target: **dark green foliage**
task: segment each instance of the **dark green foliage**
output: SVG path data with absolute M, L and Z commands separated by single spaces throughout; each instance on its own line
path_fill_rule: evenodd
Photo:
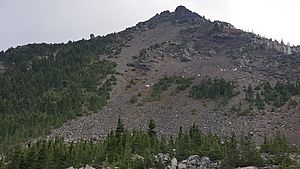
M 192 85 L 192 82 L 193 78 L 190 78 L 178 77 L 175 81 L 177 85 L 176 90 L 178 92 L 186 90 L 186 89 Z
M 117 138 L 120 138 L 125 131 L 125 127 L 121 118 L 119 116 L 117 124 L 116 133 Z
M 138 101 L 137 96 L 132 96 L 129 101 L 131 104 L 132 102 L 132 104 L 137 102 Z
M 264 101 L 262 99 L 260 94 L 258 93 L 256 93 L 255 106 L 256 104 L 257 108 L 261 110 L 264 109 Z
M 175 77 L 173 76 L 169 77 L 165 77 L 159 80 L 159 82 L 154 85 L 153 90 L 150 95 L 149 101 L 157 101 L 161 99 L 161 94 L 162 92 L 167 90 L 175 80 Z
M 254 116 L 255 115 L 251 108 L 252 107 L 249 107 L 243 110 L 238 111 L 237 114 L 239 116 Z
M 219 79 L 217 78 L 213 80 L 209 78 L 205 79 L 198 85 L 193 86 L 191 90 L 190 91 L 190 95 L 192 98 L 199 99 L 210 99 L 215 100 L 219 98 L 230 98 L 238 94 L 234 90 L 236 86 L 235 87 L 234 82 L 230 81 L 227 81 L 221 78 L 222 79 Z
M 0 55 L 0 60 L 7 68 L 5 72 L 0 75 L 0 147 L 0 151 L 9 148 L 9 146 L 18 142 L 34 137 L 48 134 L 50 130 L 61 125 L 69 119 L 87 113 L 96 111 L 106 104 L 112 84 L 117 79 L 113 76 L 104 82 L 107 75 L 115 73 L 116 64 L 105 60 L 100 60 L 96 55 L 109 52 L 118 46 L 112 36 L 113 35 L 103 38 L 95 38 L 89 41 L 82 40 L 74 43 L 50 45 L 44 44 L 35 44 L 19 47 L 15 49 L 10 49 Z
M 229 140 L 224 143 L 226 144 L 224 144 L 227 150 L 224 156 L 224 162 L 223 167 L 227 169 L 231 169 L 236 167 L 238 162 L 239 156 L 238 146 L 238 142 L 235 135 L 232 135 L 230 139 Z
M 0 159 L 0 169 L 4 169 L 5 165 L 4 167 L 4 163 L 2 159 Z
M 150 119 L 148 126 L 148 135 L 152 138 L 156 137 L 156 133 L 155 129 L 156 125 L 153 119 Z
M 256 107 L 259 109 L 263 109 L 265 104 L 267 104 L 272 105 L 276 107 L 280 107 L 284 105 L 289 101 L 291 96 L 298 95 L 300 95 L 300 87 L 299 82 L 289 83 L 291 82 L 278 82 L 274 85 L 273 86 L 267 81 L 262 84 L 261 83 L 262 88 L 258 86 L 254 88 L 257 90 L 257 94 L 255 100 L 254 100 L 253 96 L 254 93 L 250 84 L 246 92 L 246 99 L 251 105 L 253 101 L 254 102 L 255 102 Z M 260 93 L 259 95 L 259 91 L 260 89 Z M 296 102 L 291 102 L 294 103 Z
M 299 149 L 296 148 L 298 147 L 290 146 L 285 138 L 282 134 L 278 133 L 272 138 L 270 139 L 265 138 L 264 142 L 262 145 L 262 151 L 271 155 L 271 157 L 268 162 L 269 163 L 275 164 L 279 165 L 280 168 L 288 168 L 288 166 L 293 165 L 297 167 L 300 167 L 300 165 L 298 164 L 290 158 L 287 154 L 290 153 L 299 153 Z
M 297 149 L 294 147 L 289 146 L 287 141 L 283 135 L 279 133 L 278 133 L 271 139 L 267 139 L 266 137 L 262 146 L 262 151 L 263 151 L 270 154 L 277 155 L 283 154 L 285 153 L 292 152 Z
M 274 106 L 279 107 L 283 106 L 290 98 L 289 86 L 288 85 L 290 84 L 277 83 L 274 88 L 274 89 L 277 93 L 277 97 L 274 100 Z
M 252 141 L 250 137 L 241 137 L 239 144 L 239 150 L 240 154 L 239 155 L 239 159 L 237 165 L 238 166 L 250 166 L 252 165 L 257 166 L 261 166 L 264 164 L 262 158 L 261 160 L 260 154 L 258 150 L 256 147 L 255 143 Z
M 263 86 L 262 91 L 263 89 L 262 94 L 264 97 L 264 101 L 269 104 L 269 103 L 273 101 L 274 97 L 278 97 L 277 96 L 273 88 L 269 82 L 267 81 L 268 82 L 264 82 L 262 86 Z
M 235 136 L 232 136 L 231 139 L 225 142 L 226 149 L 226 153 L 224 159 L 224 163 L 223 167 L 226 168 L 232 168 L 250 166 L 262 166 L 265 162 L 260 158 L 260 154 L 253 141 L 248 137 L 244 137 L 242 136 L 240 140 L 237 140 Z
M 170 77 L 165 77 L 159 80 L 154 86 L 152 91 L 150 95 L 147 99 L 149 100 L 147 101 L 158 101 L 161 99 L 161 95 L 163 92 L 164 91 L 168 90 L 171 85 L 175 82 L 177 86 L 176 87 L 176 91 L 177 93 L 181 91 L 186 90 L 192 83 L 192 78 L 187 78 L 176 76 L 168 76 Z
M 246 100 L 250 102 L 251 104 L 253 102 L 254 98 L 254 92 L 252 88 L 252 85 L 250 84 L 247 89 L 246 94 Z
M 236 107 L 234 104 L 230 109 L 230 111 L 234 113 L 241 112 L 242 111 L 240 106 Z
M 150 119 L 148 132 L 136 131 L 128 132 L 119 117 L 116 130 L 112 131 L 104 140 L 100 140 L 96 142 L 82 140 L 76 143 L 65 143 L 62 139 L 48 140 L 49 141 L 41 140 L 33 144 L 18 146 L 11 152 L 6 155 L 4 162 L 11 161 L 5 165 L 2 164 L 2 168 L 9 169 L 32 168 L 46 169 L 51 168 L 63 169 L 70 166 L 81 167 L 87 164 L 97 166 L 107 166 L 118 167 L 122 169 L 136 169 L 156 167 L 157 168 L 164 168 L 161 163 L 154 161 L 154 155 L 161 153 L 166 153 L 173 154 L 177 159 L 182 160 L 191 155 L 197 154 L 201 156 L 207 156 L 214 160 L 220 160 L 223 168 L 235 168 L 241 166 L 249 166 L 251 165 L 260 166 L 265 163 L 274 164 L 278 163 L 287 165 L 288 153 L 292 151 L 292 147 L 288 146 L 285 140 L 281 135 L 266 141 L 262 147 L 262 152 L 268 153 L 276 155 L 277 160 L 277 153 L 281 155 L 280 161 L 263 161 L 260 157 L 258 149 L 255 148 L 255 144 L 251 141 L 249 137 L 244 137 L 237 139 L 233 135 L 230 139 L 223 141 L 215 135 L 211 134 L 205 134 L 200 131 L 196 125 L 193 125 L 188 132 L 183 132 L 181 127 L 178 135 L 175 140 L 171 139 L 167 140 L 162 137 L 158 138 L 154 132 L 155 126 L 155 122 Z
M 175 141 L 176 157 L 181 160 L 186 159 L 189 155 L 193 154 L 197 154 L 201 156 L 208 156 L 213 159 L 220 159 L 224 156 L 223 155 L 225 149 L 222 145 L 220 138 L 215 135 L 211 134 L 205 134 L 200 131 L 198 127 L 194 124 L 193 126 L 188 132 L 184 133 L 181 130 L 177 138 Z

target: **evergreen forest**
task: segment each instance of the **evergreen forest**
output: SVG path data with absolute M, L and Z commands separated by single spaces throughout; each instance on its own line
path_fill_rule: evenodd
M 279 168 L 286 168 L 291 165 L 298 167 L 296 162 L 289 157 L 289 154 L 299 152 L 295 147 L 289 145 L 283 135 L 278 133 L 272 138 L 266 138 L 259 149 L 249 136 L 232 136 L 224 140 L 213 134 L 201 132 L 195 124 L 187 131 L 180 130 L 175 138 L 158 137 L 156 133 L 156 126 L 154 120 L 150 119 L 147 131 L 134 130 L 130 132 L 126 128 L 119 117 L 116 128 L 109 133 L 105 139 L 96 141 L 90 140 L 83 140 L 75 142 L 67 143 L 61 138 L 57 138 L 53 140 L 38 140 L 38 141 L 16 146 L 13 151 L 9 152 L 5 158 L 0 162 L 0 169 L 19 169 L 24 168 L 33 169 L 52 168 L 63 169 L 72 166 L 77 167 L 81 167 L 87 164 L 95 166 L 104 166 L 117 167 L 121 169 L 133 169 L 164 168 L 164 165 L 154 159 L 154 155 L 161 153 L 168 153 L 179 160 L 185 159 L 190 155 L 209 156 L 212 160 L 220 162 L 221 168 L 231 168 L 247 166 L 252 166 L 279 165 Z M 262 153 L 270 155 L 267 158 L 261 158 Z
M 114 55 L 120 52 L 120 46 L 124 45 L 122 38 L 118 38 L 115 34 L 111 34 L 104 37 L 98 37 L 88 40 L 82 40 L 65 44 L 31 44 L 10 49 L 0 52 L 0 63 L 3 68 L 0 77 L 0 152 L 5 151 L 12 145 L 25 141 L 32 138 L 42 136 L 48 134 L 52 129 L 60 126 L 69 119 L 70 119 L 100 110 L 107 102 L 112 85 L 116 83 L 115 71 L 116 63 L 98 58 L 100 54 Z

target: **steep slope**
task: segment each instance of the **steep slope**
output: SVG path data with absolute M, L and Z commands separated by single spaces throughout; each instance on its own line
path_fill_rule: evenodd
M 291 106 L 286 102 L 279 106 L 275 107 L 271 104 L 266 104 L 262 109 L 254 106 L 245 100 L 246 91 L 250 84 L 254 87 L 257 86 L 255 93 L 263 94 L 263 85 L 266 81 L 273 86 L 278 81 L 284 83 L 288 81 L 295 83 L 300 80 L 300 60 L 299 47 L 292 47 L 235 28 L 228 23 L 218 21 L 212 22 L 180 5 L 174 12 L 165 11 L 147 21 L 139 23 L 135 26 L 119 33 L 131 37 L 130 39 L 117 55 L 106 54 L 98 56 L 118 63 L 116 70 L 120 73 L 117 77 L 117 84 L 113 87 L 110 100 L 107 106 L 97 113 L 72 120 L 52 132 L 49 137 L 62 136 L 67 140 L 72 140 L 82 138 L 100 138 L 106 135 L 115 125 L 117 117 L 121 115 L 128 129 L 139 128 L 145 129 L 150 118 L 155 119 L 159 133 L 165 135 L 171 135 L 177 132 L 180 126 L 189 127 L 194 123 L 198 124 L 203 131 L 216 133 L 222 136 L 229 136 L 232 132 L 241 133 L 249 133 L 258 141 L 264 137 L 272 134 L 277 131 L 283 131 L 292 143 L 300 143 L 299 105 Z M 226 99 L 226 103 L 222 103 L 223 100 L 200 99 L 193 99 L 190 95 L 191 86 L 201 83 L 208 76 L 212 78 L 216 77 L 235 82 L 240 93 L 232 98 Z M 176 85 L 171 84 L 168 90 L 161 93 L 159 100 L 149 101 L 149 96 L 154 89 L 156 84 L 164 77 L 175 76 L 187 78 L 193 78 L 192 83 L 188 88 L 182 91 L 176 92 Z M 299 94 L 293 94 L 288 98 L 299 103 Z M 239 110 L 232 109 L 239 106 Z
M 118 53 L 120 47 L 128 37 L 119 35 L 117 36 L 112 34 L 105 37 L 99 37 L 89 40 L 81 40 L 77 42 L 70 42 L 67 44 L 31 44 L 10 49 L 0 53 L 1 72 L 0 79 L 0 151 L 7 150 L 10 146 L 22 141 L 36 137 L 49 134 L 50 130 L 58 127 L 68 120 L 78 116 L 91 113 L 98 110 L 107 103 L 111 86 L 116 82 L 114 77 L 116 64 L 112 62 L 97 57 L 98 54 L 111 54 Z

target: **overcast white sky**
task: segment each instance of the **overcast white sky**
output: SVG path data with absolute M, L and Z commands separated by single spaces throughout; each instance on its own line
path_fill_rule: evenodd
M 78 40 L 84 38 L 88 38 L 90 33 L 97 35 L 104 35 L 108 33 L 120 31 L 130 26 L 134 26 L 137 22 L 146 20 L 158 13 L 167 10 L 173 11 L 179 5 L 184 5 L 189 9 L 212 20 L 220 20 L 229 22 L 238 28 L 255 32 L 269 38 L 280 40 L 282 39 L 286 42 L 291 42 L 291 44 L 300 45 L 300 0 L 0 0 L 0 50 L 5 50 L 10 47 L 29 43 L 50 42 L 66 42 L 70 40 Z

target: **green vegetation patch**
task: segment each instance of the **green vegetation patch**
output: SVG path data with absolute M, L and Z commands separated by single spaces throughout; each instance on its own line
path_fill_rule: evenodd
M 221 78 L 221 79 L 215 78 L 217 79 L 212 80 L 211 78 L 207 78 L 199 82 L 201 83 L 192 87 L 189 94 L 190 96 L 191 97 L 195 99 L 209 99 L 216 100 L 220 98 L 230 98 L 235 96 L 239 94 L 239 92 L 237 92 L 234 90 L 236 87 L 233 81 L 227 81 Z
M 186 78 L 179 76 L 169 76 L 161 79 L 155 84 L 152 91 L 147 99 L 149 101 L 157 101 L 161 100 L 161 94 L 165 91 L 169 89 L 175 82 L 176 86 L 176 92 L 178 93 L 185 90 L 190 86 L 191 86 L 193 78 Z
M 292 105 L 297 104 L 297 101 L 293 100 L 290 101 L 291 96 L 300 95 L 300 83 L 298 82 L 293 83 L 287 82 L 278 82 L 274 85 L 272 85 L 267 81 L 263 83 L 258 87 L 255 87 L 255 90 L 252 89 L 252 85 L 249 85 L 246 91 L 246 100 L 251 103 L 249 104 L 253 104 L 259 109 L 264 109 L 265 104 L 271 105 L 276 107 L 280 107 L 284 105 L 288 102 L 292 104 Z

